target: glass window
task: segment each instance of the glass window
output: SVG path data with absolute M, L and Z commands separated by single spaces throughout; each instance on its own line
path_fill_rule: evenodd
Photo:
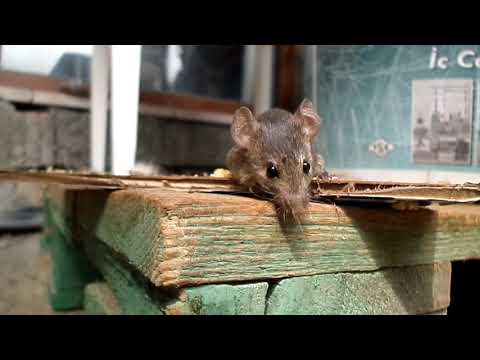
M 142 90 L 153 90 L 184 95 L 192 95 L 240 101 L 242 97 L 242 88 L 244 68 L 244 46 L 238 45 L 144 45 L 142 51 Z
M 190 95 L 229 100 L 241 101 L 243 97 L 242 93 L 244 68 L 244 46 L 240 45 L 142 45 L 141 72 L 141 91 L 153 91 L 183 95 Z M 0 63 L 0 70 L 46 75 L 68 80 L 74 80 L 81 85 L 88 85 L 90 78 L 90 65 L 93 49 L 93 45 L 2 45 Z

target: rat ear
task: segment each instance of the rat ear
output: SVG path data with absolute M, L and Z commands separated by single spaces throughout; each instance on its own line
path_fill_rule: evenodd
M 322 121 L 321 117 L 316 113 L 313 107 L 313 103 L 308 99 L 304 99 L 297 110 L 295 114 L 296 118 L 302 122 L 302 126 L 307 136 L 312 140 L 317 134 L 319 132 Z
M 251 111 L 247 107 L 243 106 L 241 108 L 237 109 L 233 116 L 233 120 L 231 128 L 231 133 L 232 137 L 236 144 L 243 147 L 247 147 L 251 139 L 258 129 L 258 125 L 257 121 Z

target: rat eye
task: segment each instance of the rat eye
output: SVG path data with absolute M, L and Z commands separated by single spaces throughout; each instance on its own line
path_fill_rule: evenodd
M 303 172 L 306 174 L 308 174 L 310 170 L 310 164 L 308 162 L 304 161 L 303 164 Z
M 277 169 L 273 163 L 269 162 L 267 165 L 267 177 L 270 178 L 274 178 L 279 177 L 279 174 Z

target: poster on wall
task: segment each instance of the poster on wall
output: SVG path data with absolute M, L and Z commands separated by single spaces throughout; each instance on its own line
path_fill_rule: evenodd
M 461 79 L 450 79 L 446 80 L 414 80 L 412 84 L 412 124 L 411 145 L 413 162 L 417 164 L 462 165 L 467 165 L 471 164 L 472 142 L 473 102 L 473 80 Z

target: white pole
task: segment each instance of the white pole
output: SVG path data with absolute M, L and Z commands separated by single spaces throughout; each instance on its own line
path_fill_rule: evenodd
M 112 141 L 112 173 L 115 175 L 128 175 L 135 165 L 135 161 L 137 141 L 137 130 L 139 102 L 141 50 L 141 45 L 112 45 L 112 77 L 111 81 L 112 97 L 111 137 Z
M 243 78 L 242 91 L 242 102 L 249 104 L 253 104 L 254 100 L 254 86 L 256 66 L 256 55 L 255 57 L 256 49 L 256 45 L 244 45 L 244 59 L 243 64 L 244 74 Z
M 257 45 L 255 53 L 256 58 L 255 81 L 255 95 L 254 108 L 255 114 L 260 114 L 266 111 L 270 108 L 272 103 L 273 59 L 273 45 Z
M 91 76 L 90 87 L 91 101 L 90 142 L 90 166 L 93 171 L 100 172 L 105 172 L 106 146 L 107 122 L 109 75 L 109 45 L 94 45 L 91 66 Z

